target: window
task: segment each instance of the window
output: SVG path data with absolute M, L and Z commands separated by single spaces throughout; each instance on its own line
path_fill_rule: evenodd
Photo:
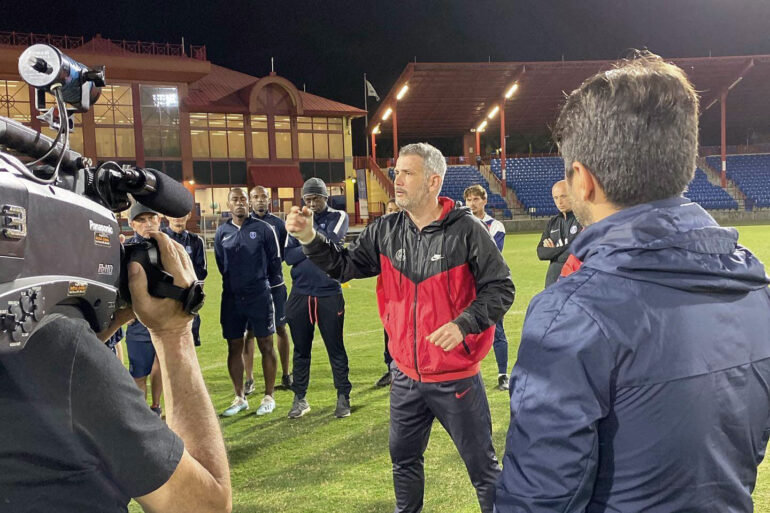
M 288 187 L 279 187 L 278 190 L 278 198 L 281 199 L 293 199 L 294 197 L 294 188 Z
M 69 135 L 69 146 L 72 150 L 81 154 L 82 155 L 84 151 L 83 139 L 82 114 L 77 113 L 72 116 L 74 124 L 74 130 Z M 56 138 L 57 131 L 50 128 L 47 123 L 41 123 L 41 132 L 52 139 Z M 46 101 L 54 99 L 51 96 Z
M 300 159 L 325 160 L 343 160 L 345 152 L 343 134 L 344 123 L 343 118 L 307 117 L 297 117 L 298 141 L 298 154 Z
M 146 157 L 181 157 L 179 138 L 179 101 L 177 88 L 173 86 L 156 86 L 140 85 L 140 106 L 142 121 L 142 133 Z
M 268 123 L 266 115 L 251 115 L 252 158 L 256 159 L 269 159 Z
M 274 116 L 275 134 L 276 159 L 292 159 L 292 153 L 291 120 L 290 116 Z
M 22 123 L 29 123 L 31 120 L 29 87 L 24 81 L 0 80 L 0 115 Z
M 192 149 L 193 158 L 236 159 L 245 159 L 244 125 L 243 116 L 239 114 L 190 113 Z

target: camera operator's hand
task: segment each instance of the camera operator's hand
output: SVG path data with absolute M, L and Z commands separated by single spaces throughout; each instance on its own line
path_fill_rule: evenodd
M 140 322 L 144 324 L 150 332 L 174 332 L 181 333 L 190 329 L 193 316 L 184 312 L 181 302 L 171 299 L 164 299 L 152 297 L 148 292 L 146 275 L 141 265 L 133 261 L 128 268 L 129 285 L 132 301 L 133 310 Z M 153 231 L 146 234 L 157 241 L 162 264 L 165 271 L 173 276 L 173 284 L 178 287 L 187 288 L 197 279 L 190 259 L 184 248 L 165 234 L 158 231 Z

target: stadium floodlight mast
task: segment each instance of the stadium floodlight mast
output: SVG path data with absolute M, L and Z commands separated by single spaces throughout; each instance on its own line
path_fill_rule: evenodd
M 501 188 L 504 197 L 507 191 L 506 174 L 506 155 L 505 126 L 505 101 L 510 99 L 515 94 L 519 87 L 518 82 L 514 82 L 505 93 L 501 101 L 500 134 L 500 149 L 501 171 Z
M 373 162 L 376 162 L 376 135 L 381 132 L 380 127 L 380 122 L 372 128 L 371 133 L 371 157 Z

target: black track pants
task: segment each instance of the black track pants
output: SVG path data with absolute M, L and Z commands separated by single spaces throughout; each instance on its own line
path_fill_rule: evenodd
M 293 343 L 293 392 L 303 399 L 308 389 L 312 346 L 316 322 L 317 323 L 326 347 L 333 374 L 334 385 L 339 395 L 349 396 L 352 386 L 348 378 L 349 372 L 348 359 L 343 342 L 344 311 L 345 305 L 343 294 L 325 297 L 308 296 L 291 292 L 286 305 L 287 319 Z
M 434 418 L 438 419 L 449 434 L 464 461 L 472 483 L 475 488 L 482 513 L 493 512 L 496 480 L 501 470 L 493 447 L 490 411 L 482 379 L 480 374 L 464 379 L 438 383 L 417 382 L 400 372 L 394 362 L 391 367 L 394 374 L 390 397 L 390 446 L 396 502 L 395 513 L 419 513 L 423 508 L 424 483 L 423 454 L 427 446 Z

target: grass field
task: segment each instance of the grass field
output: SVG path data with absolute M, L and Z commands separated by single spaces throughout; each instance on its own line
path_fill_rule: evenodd
M 372 385 L 384 373 L 382 328 L 377 313 L 375 295 L 375 279 L 353 281 L 344 291 L 346 302 L 345 345 L 349 354 L 353 412 L 350 418 L 337 419 L 332 415 L 336 397 L 328 361 L 320 335 L 316 333 L 308 398 L 312 411 L 296 421 L 285 418 L 293 397 L 290 391 L 276 391 L 277 408 L 272 415 L 258 418 L 254 413 L 262 396 L 255 392 L 248 413 L 221 420 L 232 469 L 234 512 L 351 513 L 391 513 L 394 504 L 388 447 L 388 391 Z M 475 495 L 462 462 L 444 429 L 436 422 L 425 458 L 426 476 L 425 513 L 459 513 L 478 511 Z M 533 296 L 542 289 L 546 265 L 535 258 L 538 234 L 516 234 L 506 237 L 504 256 L 511 269 L 517 292 L 515 301 L 504 321 L 509 342 L 510 366 L 515 362 L 526 307 Z M 216 410 L 221 411 L 230 404 L 233 394 L 225 363 L 227 345 L 221 337 L 218 315 L 221 281 L 210 253 L 210 273 L 206 286 L 208 300 L 202 311 L 202 346 L 199 350 L 199 360 Z M 492 411 L 494 443 L 499 458 L 503 455 L 505 436 L 509 421 L 508 394 L 493 389 L 497 379 L 494 356 L 491 350 L 482 367 Z M 765 262 L 770 262 L 770 226 L 747 226 L 739 227 L 741 243 L 750 248 Z M 754 496 L 757 512 L 770 512 L 770 469 L 766 463 L 761 468 Z M 142 510 L 133 502 L 131 512 Z M 257 360 L 255 370 L 262 368 Z

